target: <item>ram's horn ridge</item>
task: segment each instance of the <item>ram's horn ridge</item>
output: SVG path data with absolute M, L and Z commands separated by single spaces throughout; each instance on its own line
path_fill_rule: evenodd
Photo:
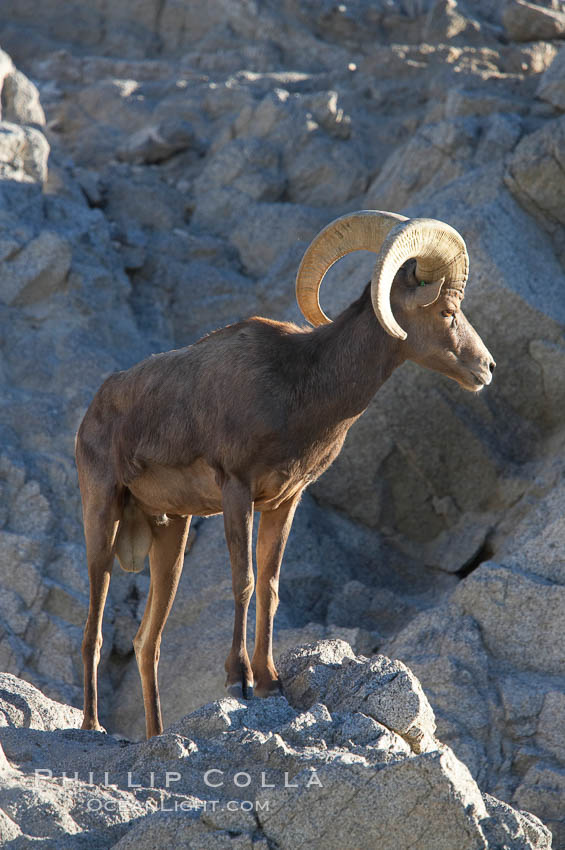
M 406 333 L 398 324 L 393 316 L 390 301 L 390 294 L 394 277 L 403 264 L 409 259 L 416 258 L 416 279 L 427 284 L 445 277 L 444 289 L 454 288 L 463 291 L 467 280 L 469 263 L 464 240 L 456 230 L 443 222 L 432 219 L 410 219 L 391 230 L 380 249 L 374 269 L 371 284 L 371 298 L 376 315 L 383 328 L 392 336 L 406 340 Z
M 357 250 L 379 251 L 389 231 L 399 223 L 407 220 L 404 216 L 388 212 L 369 210 L 364 210 L 342 216 L 329 224 L 313 239 L 305 253 L 298 270 L 296 281 L 296 296 L 299 308 L 307 320 L 315 326 L 331 322 L 320 306 L 319 299 L 319 289 L 325 275 L 331 266 L 345 255 Z
M 298 305 L 306 319 L 315 326 L 331 322 L 319 304 L 319 291 L 323 278 L 331 266 L 345 255 L 357 250 L 369 250 L 378 254 L 372 277 L 371 297 L 376 316 L 387 334 L 404 340 L 407 335 L 394 318 L 390 302 L 390 292 L 395 274 L 408 259 L 415 258 L 417 279 L 426 283 L 445 278 L 445 286 L 463 291 L 468 275 L 468 257 L 464 240 L 453 227 L 433 219 L 409 219 L 400 215 L 384 211 L 364 210 L 343 216 L 333 221 L 314 238 L 305 253 L 299 268 L 296 281 L 296 294 Z

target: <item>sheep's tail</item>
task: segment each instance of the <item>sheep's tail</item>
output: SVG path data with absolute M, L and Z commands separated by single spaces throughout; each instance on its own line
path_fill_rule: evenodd
M 139 572 L 143 569 L 146 557 L 150 549 L 153 540 L 150 522 L 128 492 L 117 535 L 115 553 L 123 570 L 130 572 Z

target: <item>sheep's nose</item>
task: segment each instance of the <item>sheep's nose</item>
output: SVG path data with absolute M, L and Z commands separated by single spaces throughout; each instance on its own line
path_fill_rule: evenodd
M 494 372 L 496 365 L 495 361 L 492 360 L 489 364 L 489 369 L 492 375 L 493 371 Z

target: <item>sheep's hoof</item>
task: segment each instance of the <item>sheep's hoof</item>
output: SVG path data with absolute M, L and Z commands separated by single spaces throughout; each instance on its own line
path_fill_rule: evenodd
M 262 687 L 258 686 L 255 690 L 255 696 L 259 698 L 266 698 L 273 697 L 284 696 L 282 684 L 280 680 L 272 682 L 266 687 Z
M 246 683 L 238 682 L 227 686 L 226 685 L 227 692 L 229 696 L 241 700 L 251 700 L 254 695 L 253 683 Z
M 107 734 L 105 728 L 98 723 L 94 724 L 89 724 L 85 725 L 84 722 L 80 729 L 87 731 L 93 731 L 102 733 Z

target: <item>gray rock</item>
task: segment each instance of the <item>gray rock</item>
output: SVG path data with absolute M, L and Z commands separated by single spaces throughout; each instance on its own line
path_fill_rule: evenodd
M 565 585 L 565 564 L 562 553 L 565 540 L 565 529 L 562 512 L 563 495 L 562 465 L 560 461 L 549 465 L 549 480 L 542 475 L 535 479 L 530 490 L 498 529 L 499 541 L 497 548 L 497 557 L 505 564 L 516 567 L 524 572 L 531 573 L 558 585 Z M 509 525 L 512 525 L 512 535 L 508 534 Z
M 322 211 L 288 203 L 264 203 L 250 205 L 246 218 L 238 223 L 232 231 L 230 240 L 237 249 L 243 265 L 248 272 L 257 276 L 265 274 L 271 265 L 290 244 L 298 242 L 308 242 L 312 239 L 325 215 Z
M 422 848 L 508 847 L 512 850 L 544 850 L 550 846 L 550 834 L 533 815 L 517 811 L 480 791 L 466 767 L 442 744 L 419 756 L 394 743 L 393 734 L 358 712 L 330 713 L 324 704 L 313 704 L 308 712 L 298 713 L 282 698 L 246 702 L 229 699 L 204 706 L 165 733 L 139 745 L 66 727 L 79 712 L 56 705 L 13 677 L 3 677 L 9 686 L 9 726 L 0 727 L 0 738 L 5 752 L 0 773 L 3 836 L 21 843 L 42 839 L 70 849 L 78 839 L 87 846 L 150 847 L 170 841 L 181 847 L 266 848 L 275 841 L 280 848 L 357 846 L 360 850 L 379 845 L 398 848 L 412 847 L 415 833 Z M 327 660 L 331 677 L 357 668 L 363 689 L 370 688 L 375 672 L 344 643 L 327 641 L 288 654 L 288 668 L 299 669 L 310 663 L 322 668 Z M 411 687 L 397 690 L 396 704 L 382 705 L 387 722 L 397 715 Z M 339 813 L 328 830 L 327 813 Z M 32 723 L 33 711 L 42 716 Z
M 475 847 L 484 837 L 478 821 L 485 809 L 479 795 L 460 792 L 468 784 L 470 790 L 472 784 L 465 775 L 465 769 L 448 754 L 435 753 L 404 761 L 383 771 L 368 771 L 361 765 L 352 765 L 345 779 L 336 768 L 329 767 L 320 771 L 319 778 L 324 788 L 324 796 L 288 791 L 268 812 L 257 814 L 263 830 L 283 847 L 318 846 L 332 848 L 373 846 L 377 843 L 384 848 L 408 847 L 414 838 L 415 824 L 427 823 L 422 833 L 417 826 L 419 846 L 432 848 Z M 398 819 L 395 788 L 397 783 L 410 790 L 405 817 Z M 336 817 L 329 826 L 327 819 L 329 799 L 339 800 Z M 290 809 L 296 814 L 290 823 L 284 813 Z M 370 816 L 360 819 L 358 806 Z M 309 830 L 304 833 L 305 821 L 309 823 Z M 378 822 L 373 815 L 375 811 L 379 812 Z M 460 784 L 456 792 L 454 786 L 458 779 Z M 464 815 L 465 807 L 469 807 L 469 814 Z
M 192 128 L 186 121 L 166 121 L 161 124 L 142 128 L 126 139 L 117 149 L 117 155 L 119 159 L 129 162 L 138 163 L 156 163 L 163 162 L 179 152 L 195 146 L 200 147 Z
M 323 137 L 312 138 L 307 146 L 287 158 L 286 170 L 288 177 L 287 195 L 289 200 L 295 203 L 307 203 L 313 206 L 326 207 L 344 203 L 361 195 L 365 190 L 367 183 L 366 165 L 363 159 L 361 151 L 355 151 L 353 143 L 335 143 Z
M 402 736 L 418 754 L 436 748 L 434 736 L 435 724 L 432 710 L 414 677 L 403 665 L 380 656 L 355 661 L 348 645 L 341 641 L 327 641 L 290 651 L 281 657 L 279 665 L 286 695 L 294 706 L 309 709 L 314 702 L 324 702 L 331 711 L 350 712 L 360 711 Z
M 161 179 L 159 174 L 154 171 L 149 178 L 145 175 L 141 176 L 139 172 L 127 169 L 123 172 L 115 174 L 111 183 L 105 189 L 105 205 L 107 216 L 118 224 L 119 229 L 116 235 L 120 237 L 120 241 L 130 241 L 134 244 L 142 238 L 143 230 L 147 228 L 157 231 L 170 231 L 183 215 L 185 204 L 181 193 Z
M 0 80 L 4 80 L 8 74 L 14 70 L 14 65 L 10 56 L 4 50 L 0 50 Z
M 428 752 L 436 749 L 434 714 L 417 680 L 405 666 L 397 661 L 391 662 L 382 656 L 376 656 L 358 665 L 350 663 L 345 671 L 332 678 L 325 700 L 330 710 L 347 711 L 360 710 L 403 737 L 416 753 Z
M 481 27 L 481 22 L 476 18 L 471 16 L 469 6 L 456 0 L 442 0 L 432 3 L 424 23 L 423 34 L 425 41 L 445 43 L 450 42 L 469 44 L 489 42 L 489 27 Z
M 493 517 L 485 513 L 476 513 L 469 511 L 463 515 L 459 516 L 452 527 L 441 532 L 434 540 L 427 543 L 413 544 L 415 543 L 401 540 L 400 544 L 403 549 L 414 557 L 419 557 L 427 564 L 450 573 L 455 573 L 468 567 L 481 554 L 492 529 Z M 455 505 L 449 497 L 435 501 L 434 508 L 438 514 L 449 518 L 452 512 L 456 513 Z
M 559 199 L 564 188 L 563 163 L 565 156 L 565 118 L 558 118 L 522 139 L 509 160 L 506 183 L 528 209 L 536 208 L 537 215 L 549 220 L 548 225 L 555 221 L 562 225 L 565 221 Z
M 522 500 L 522 532 L 513 549 L 509 539 L 505 544 L 507 566 L 503 567 L 490 562 L 483 565 L 460 584 L 450 603 L 418 617 L 395 638 L 382 646 L 385 652 L 401 658 L 412 667 L 422 681 L 436 714 L 439 737 L 449 743 L 482 784 L 490 782 L 490 788 L 523 808 L 535 808 L 550 824 L 556 836 L 563 835 L 563 824 L 559 821 L 557 793 L 549 780 L 553 768 L 549 768 L 548 780 L 534 780 L 535 771 L 548 760 L 562 762 L 560 728 L 563 714 L 562 695 L 563 678 L 557 636 L 562 615 L 558 601 L 562 588 L 562 576 L 553 563 L 548 574 L 556 577 L 549 581 L 541 577 L 546 571 L 545 552 L 552 555 L 554 550 L 539 544 L 540 560 L 522 558 L 522 550 L 529 533 L 533 542 L 540 530 L 540 519 L 552 526 L 554 511 L 561 512 L 550 497 L 537 512 L 539 496 L 531 501 L 537 508 L 528 513 Z M 496 754 L 501 746 L 505 752 L 513 753 L 513 775 L 520 777 L 520 796 L 514 796 L 515 786 L 509 776 L 508 767 Z M 533 640 L 536 650 L 546 635 L 547 639 L 535 657 L 528 644 Z M 498 694 L 492 691 L 491 678 L 498 682 Z M 537 804 L 543 796 L 546 802 L 544 810 Z M 489 589 L 485 596 L 478 589 L 487 585 Z M 532 486 L 539 493 L 542 479 Z M 530 566 L 540 573 L 523 572 Z M 504 588 L 499 594 L 496 588 L 500 581 Z M 538 613 L 544 622 L 537 624 Z
M 561 725 L 565 710 L 565 694 L 561 691 L 551 691 L 545 694 L 539 715 L 536 739 L 540 748 L 554 757 L 559 763 L 563 763 L 565 756 L 565 744 L 562 733 Z
M 284 190 L 285 181 L 280 169 L 278 152 L 269 145 L 252 137 L 245 139 L 236 139 L 223 147 L 213 155 L 195 182 L 196 199 L 201 194 L 205 195 L 215 188 L 230 187 L 256 201 L 273 201 L 278 199 Z
M 494 562 L 486 562 L 460 585 L 454 595 L 454 599 L 460 603 L 465 613 L 471 614 L 479 623 L 486 647 L 493 656 L 510 662 L 520 669 L 559 674 L 565 673 L 565 666 L 560 647 L 560 623 L 565 613 L 565 588 L 536 576 L 520 573 L 517 569 L 507 568 Z
M 315 652 L 313 646 L 307 645 L 302 649 L 288 651 L 279 658 L 279 670 L 284 686 L 285 693 L 290 702 L 298 708 L 310 708 L 313 704 L 324 700 L 330 680 L 336 671 L 343 664 L 355 658 L 350 646 L 343 641 L 325 641 L 316 646 Z
M 239 818 L 233 817 L 229 829 L 214 828 L 213 817 L 197 819 L 191 818 L 189 813 L 179 813 L 153 817 L 135 826 L 119 841 L 112 846 L 117 850 L 143 850 L 147 848 L 159 846 L 163 841 L 168 846 L 174 846 L 182 850 L 198 847 L 202 850 L 267 850 L 268 844 L 265 838 L 256 837 L 252 814 L 246 817 L 244 813 L 239 813 Z
M 489 845 L 500 847 L 525 848 L 531 843 L 535 845 L 551 842 L 551 836 L 548 829 L 543 826 L 537 818 L 533 817 L 526 811 L 517 811 L 501 801 L 487 794 L 482 794 L 488 812 L 491 817 L 486 823 L 484 829 Z
M 507 0 L 502 15 L 502 20 L 508 37 L 515 41 L 525 41 L 546 40 L 565 37 L 565 13 L 555 8 L 547 8 L 540 4 L 527 2 L 523 0 Z
M 24 536 L 2 531 L 0 535 L 0 550 L 3 567 L 3 582 L 5 586 L 1 607 L 4 621 L 14 633 L 23 637 L 33 614 L 38 612 L 46 595 L 46 590 L 43 586 L 41 572 L 34 564 L 40 560 L 41 547 L 39 542 Z
M 20 71 L 15 68 L 5 75 L 1 91 L 1 97 L 2 107 L 1 114 L 4 121 L 28 125 L 33 124 L 41 126 L 45 125 L 45 114 L 41 104 L 37 87 Z
M 45 230 L 27 244 L 16 254 L 2 264 L 2 284 L 0 296 L 3 303 L 18 306 L 24 306 L 39 300 L 46 299 L 65 288 L 71 263 L 71 249 L 68 242 L 60 237 L 57 233 Z
M 377 209 L 402 209 L 419 197 L 422 201 L 433 192 L 461 176 L 467 169 L 474 150 L 475 124 L 470 118 L 465 121 L 443 121 L 425 125 L 410 137 L 405 146 L 398 146 L 367 190 L 367 207 Z
M 72 707 L 58 703 L 45 696 L 34 686 L 7 673 L 1 673 L 0 678 L 0 710 L 2 719 L 1 726 L 8 727 L 52 731 L 56 729 L 77 728 L 82 721 L 82 713 Z
M 512 802 L 516 805 L 522 807 L 535 808 L 554 835 L 557 847 L 562 844 L 565 833 L 561 811 L 563 795 L 565 790 L 565 781 L 562 769 L 557 769 L 542 760 L 533 764 L 528 770 L 515 791 Z
M 565 50 L 560 49 L 549 66 L 540 79 L 536 93 L 537 97 L 546 102 L 561 110 L 565 110 Z
M 565 349 L 561 344 L 557 343 L 533 339 L 530 344 L 529 350 L 532 358 L 539 366 L 545 395 L 547 400 L 547 414 L 548 418 L 558 424 L 565 399 L 562 377 L 565 358 Z
M 394 638 L 382 644 L 382 650 L 402 660 L 414 670 L 424 685 L 436 717 L 439 737 L 449 743 L 479 781 L 485 781 L 488 775 L 486 750 L 489 743 L 491 723 L 488 680 L 488 656 L 482 643 L 479 626 L 473 618 L 463 616 L 460 608 L 445 603 L 419 615 Z
M 0 124 L 0 179 L 45 182 L 47 178 L 47 161 L 49 154 L 49 144 L 41 132 L 33 127 L 21 126 L 3 120 Z

